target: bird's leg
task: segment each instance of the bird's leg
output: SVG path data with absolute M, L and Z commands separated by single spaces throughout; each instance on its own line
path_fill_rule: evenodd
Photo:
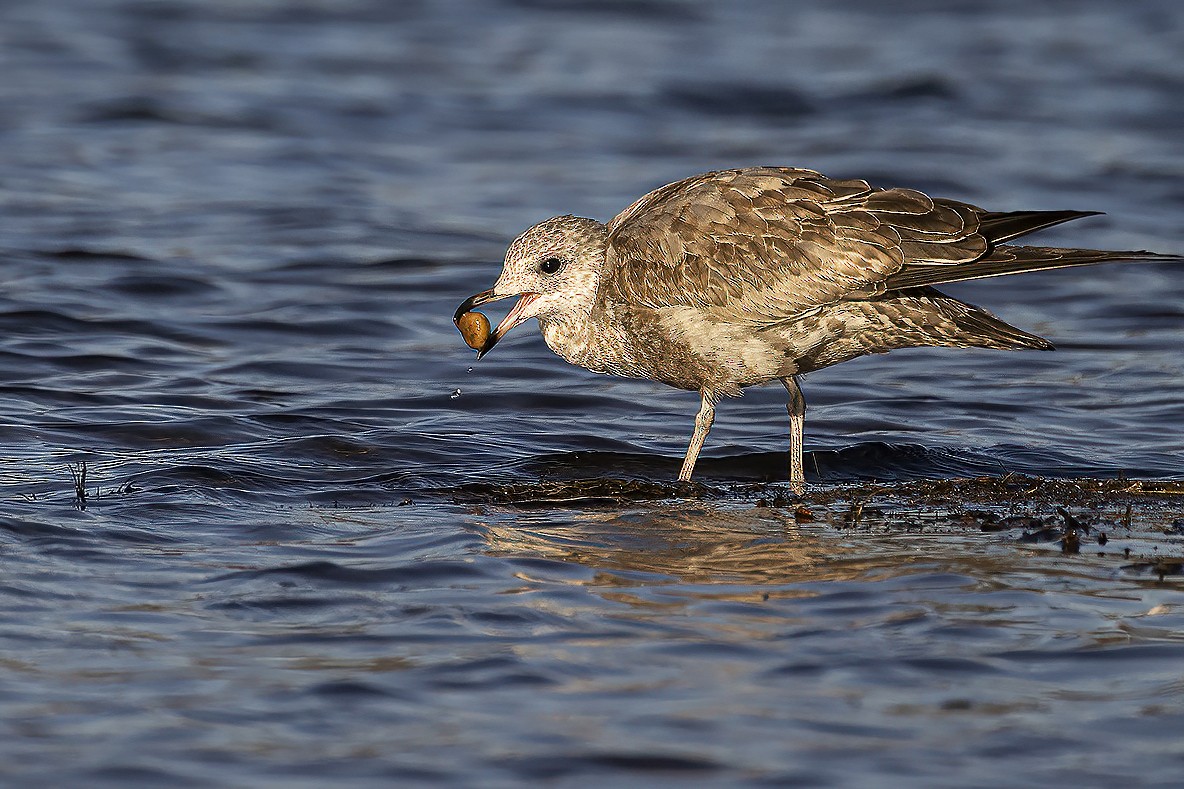
M 800 493 L 804 490 L 804 469 L 803 464 L 805 400 L 797 380 L 796 376 L 792 376 L 781 379 L 789 395 L 787 408 L 790 419 L 790 430 L 789 481 L 795 492 Z
M 701 407 L 696 417 L 694 431 L 691 437 L 679 477 L 679 481 L 690 481 L 697 458 L 713 423 L 715 407 L 712 399 L 707 392 L 703 392 Z

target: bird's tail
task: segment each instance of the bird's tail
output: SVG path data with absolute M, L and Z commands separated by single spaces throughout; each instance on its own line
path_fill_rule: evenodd
M 1017 349 L 1054 350 L 1053 343 L 1042 337 L 1022 330 L 1005 322 L 984 309 L 941 294 L 937 299 L 943 311 L 949 315 L 958 329 L 957 338 L 967 346 L 1000 349 Z

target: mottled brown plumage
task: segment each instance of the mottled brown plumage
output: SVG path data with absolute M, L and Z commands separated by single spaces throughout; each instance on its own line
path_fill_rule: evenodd
M 456 318 L 480 303 L 511 296 L 522 297 L 478 353 L 484 356 L 512 327 L 535 316 L 550 348 L 569 361 L 597 372 L 652 379 L 701 394 L 702 404 L 679 478 L 689 479 L 720 398 L 739 394 L 744 387 L 780 380 L 790 394 L 790 480 L 799 488 L 803 481 L 802 434 L 805 404 L 795 376 L 867 354 L 918 346 L 1052 349 L 1048 341 L 1002 322 L 984 310 L 940 293 L 932 285 L 1019 272 L 1120 260 L 1180 260 L 1147 252 L 1117 252 L 1004 245 L 1018 236 L 1094 213 L 1069 211 L 989 212 L 967 203 L 933 198 L 912 189 L 876 189 L 861 180 L 831 180 L 811 170 L 762 167 L 710 172 L 664 186 L 642 197 L 607 224 L 571 216 L 554 217 L 529 229 L 510 244 L 502 273 L 494 287 L 462 303 Z

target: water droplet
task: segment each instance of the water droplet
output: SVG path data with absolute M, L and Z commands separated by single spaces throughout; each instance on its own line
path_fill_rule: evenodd
M 457 387 L 450 396 L 450 399 L 456 399 L 460 397 L 461 393 L 461 389 Z

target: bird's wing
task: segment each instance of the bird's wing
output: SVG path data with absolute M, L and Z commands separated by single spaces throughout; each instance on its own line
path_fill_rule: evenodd
M 948 265 L 974 260 L 986 254 L 991 244 L 978 230 L 982 210 L 966 204 L 934 199 L 910 189 L 874 189 L 863 180 L 834 180 L 808 170 L 767 167 L 710 172 L 665 186 L 644 196 L 608 223 L 609 257 L 601 282 L 601 294 L 609 300 L 652 307 L 685 306 L 717 309 L 733 317 L 761 323 L 774 322 L 846 298 L 882 292 L 884 280 L 902 269 L 906 262 Z

